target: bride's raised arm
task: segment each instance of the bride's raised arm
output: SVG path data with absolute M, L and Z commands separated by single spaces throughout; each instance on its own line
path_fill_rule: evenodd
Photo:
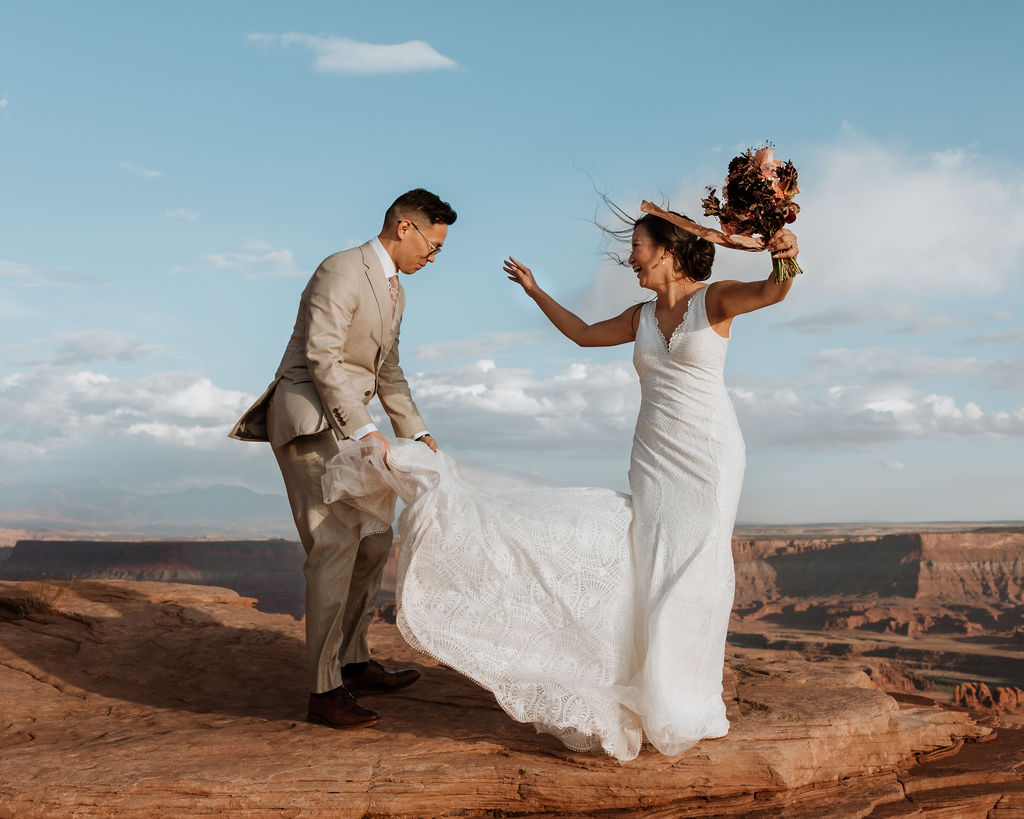
M 504 263 L 503 268 L 509 279 L 521 285 L 527 295 L 531 297 L 557 329 L 578 345 L 585 347 L 613 346 L 634 341 L 639 317 L 640 304 L 632 305 L 617 316 L 590 325 L 561 305 L 537 285 L 531 270 L 511 256 Z
M 794 280 L 790 278 L 780 283 L 775 281 L 771 272 L 764 281 L 747 282 L 727 280 L 709 284 L 706 296 L 706 306 L 709 322 L 720 329 L 728 330 L 720 325 L 724 322 L 728 322 L 735 316 L 753 311 L 782 301 L 790 290 Z M 796 258 L 799 252 L 796 236 L 789 229 L 783 229 L 774 235 L 765 249 L 771 252 L 773 258 Z

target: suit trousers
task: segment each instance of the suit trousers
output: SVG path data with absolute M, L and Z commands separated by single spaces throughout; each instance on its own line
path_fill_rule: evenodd
M 298 534 L 307 556 L 304 566 L 306 585 L 306 642 L 312 693 L 322 693 L 342 685 L 342 665 L 369 660 L 367 633 L 392 541 L 392 530 L 360 539 L 359 528 L 343 524 L 324 501 L 321 483 L 326 461 L 339 452 L 334 430 L 328 429 L 319 433 L 298 437 L 274 450 L 284 481 Z

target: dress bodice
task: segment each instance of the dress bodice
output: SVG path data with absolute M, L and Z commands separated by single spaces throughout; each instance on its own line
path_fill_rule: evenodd
M 682 409 L 704 412 L 714 407 L 717 402 L 709 399 L 725 396 L 724 367 L 729 340 L 717 334 L 708 321 L 705 302 L 707 286 L 693 293 L 684 317 L 667 340 L 661 332 L 655 316 L 655 300 L 649 301 L 642 306 L 634 349 L 633 361 L 640 380 L 642 401 L 674 413 Z

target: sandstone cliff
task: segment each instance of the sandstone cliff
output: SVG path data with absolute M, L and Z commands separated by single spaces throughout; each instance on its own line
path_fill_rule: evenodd
M 244 596 L 258 598 L 261 610 L 274 613 L 286 613 L 298 618 L 304 615 L 304 581 L 302 571 L 305 556 L 298 542 L 280 539 L 245 541 L 205 540 L 115 541 L 87 540 L 23 540 L 18 540 L 9 558 L 0 565 L 0 580 L 35 580 L 45 577 L 57 580 L 88 579 L 145 580 L 229 587 Z
M 1021 604 L 1024 600 L 1024 531 L 979 531 L 939 533 L 904 533 L 862 538 L 841 537 L 796 539 L 774 538 L 734 538 L 733 549 L 737 574 L 737 604 L 786 598 L 867 597 L 891 597 L 940 600 L 945 603 L 972 602 Z
M 389 624 L 371 627 L 375 654 L 387 663 L 420 666 L 424 679 L 396 696 L 367 698 L 385 717 L 376 727 L 340 733 L 302 721 L 305 696 L 302 626 L 292 618 L 260 612 L 228 589 L 148 582 L 78 581 L 66 584 L 0 583 L 0 816 L 191 816 L 200 815 L 356 817 L 517 816 L 612 816 L 885 817 L 920 815 L 1011 817 L 1024 810 L 1024 782 L 1019 771 L 1024 732 L 981 726 L 962 711 L 943 709 L 922 699 L 889 697 L 849 665 L 766 660 L 746 651 L 732 651 L 727 664 L 726 698 L 732 729 L 726 738 L 704 742 L 680 757 L 668 759 L 648 750 L 624 766 L 604 756 L 569 753 L 552 738 L 510 720 L 484 691 L 407 647 Z

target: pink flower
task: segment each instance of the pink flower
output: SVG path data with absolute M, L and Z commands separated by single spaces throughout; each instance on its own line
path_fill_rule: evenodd
M 777 198 L 783 199 L 785 195 L 776 173 L 776 169 L 782 166 L 783 162 L 774 158 L 774 147 L 765 147 L 757 150 L 754 155 L 753 164 L 758 167 L 760 176 L 772 183 L 773 190 Z
M 775 174 L 775 168 L 781 167 L 784 163 L 780 160 L 774 158 L 774 147 L 765 147 L 757 150 L 754 156 L 754 164 L 759 167 L 761 175 L 765 178 L 774 178 Z

